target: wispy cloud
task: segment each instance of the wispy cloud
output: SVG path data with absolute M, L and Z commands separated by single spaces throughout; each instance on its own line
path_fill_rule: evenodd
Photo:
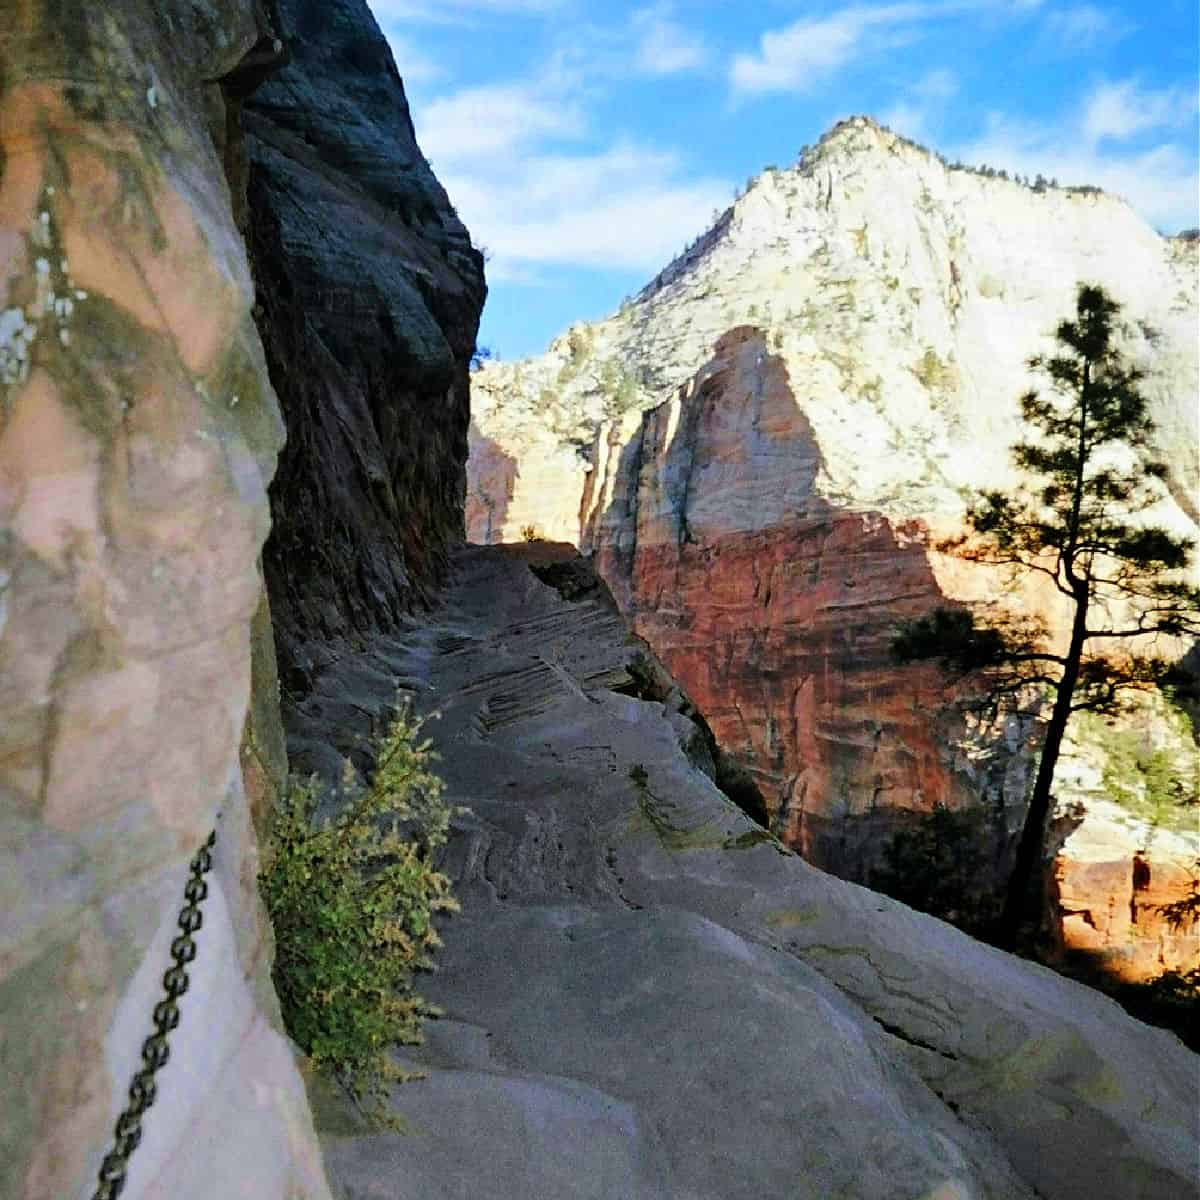
M 595 154 L 536 156 L 514 171 L 451 168 L 443 173 L 461 214 L 493 254 L 488 274 L 495 279 L 537 279 L 538 268 L 556 266 L 653 271 L 661 267 L 687 238 L 701 231 L 710 222 L 712 209 L 728 201 L 729 187 L 727 181 L 684 178 L 676 155 L 626 142 Z
M 728 202 L 729 181 L 710 177 L 690 177 L 678 153 L 622 137 L 596 147 L 577 79 L 553 66 L 539 79 L 463 90 L 432 102 L 417 118 L 419 139 L 471 232 L 493 254 L 488 275 L 494 280 L 536 281 L 542 268 L 569 266 L 599 269 L 655 270 L 710 221 L 712 210 Z
M 399 71 L 406 85 L 432 83 L 443 77 L 443 71 L 437 62 L 417 48 L 410 39 L 392 31 L 387 31 L 386 35 Z
M 735 95 L 750 96 L 782 91 L 809 91 L 861 53 L 908 40 L 913 24 L 942 10 L 942 6 L 919 3 L 903 3 L 874 7 L 855 6 L 842 9 L 826 17 L 799 20 L 785 27 L 762 34 L 757 52 L 735 56 L 729 73 Z
M 416 23 L 439 24 L 473 24 L 482 19 L 499 16 L 514 17 L 531 17 L 542 16 L 561 10 L 569 0 L 368 0 L 371 9 L 383 29 Z
M 850 4 L 822 16 L 804 17 L 782 27 L 762 33 L 756 51 L 734 55 L 728 75 L 734 96 L 744 98 L 775 92 L 809 93 L 829 80 L 832 75 L 855 62 L 915 41 L 935 22 L 953 20 L 1031 20 L 1040 22 L 1042 39 L 1061 51 L 1075 53 L 1089 49 L 1102 40 L 1124 34 L 1130 26 L 1108 10 L 1086 2 L 1053 7 L 1050 0 L 909 0 L 882 4 Z M 911 115 L 920 111 L 910 103 L 904 110 Z
M 1091 50 L 1102 41 L 1122 35 L 1129 27 L 1127 22 L 1120 19 L 1111 11 L 1086 2 L 1054 9 L 1047 14 L 1044 28 L 1046 36 L 1057 49 L 1073 54 Z
M 890 109 L 885 110 L 880 119 L 893 130 L 915 141 L 928 142 L 934 140 L 938 125 L 950 101 L 956 97 L 960 89 L 960 82 L 957 73 L 947 68 L 939 68 L 927 72 L 908 87 Z
M 1093 185 L 1126 199 L 1147 219 L 1168 231 L 1197 225 L 1200 179 L 1195 156 L 1171 140 L 1174 129 L 1195 116 L 1196 99 L 1176 89 L 1158 91 L 1140 88 L 1134 80 L 1098 83 L 1079 107 L 1057 122 L 1033 124 L 993 112 L 982 136 L 949 150 L 963 161 L 988 164 L 1030 176 L 1041 174 L 1067 185 Z M 1157 131 L 1157 140 L 1143 136 Z
M 1086 101 L 1083 123 L 1083 132 L 1091 145 L 1103 140 L 1123 141 L 1149 130 L 1182 126 L 1190 121 L 1197 109 L 1196 93 L 1180 87 L 1163 89 L 1143 88 L 1135 78 L 1101 84 L 1095 88 Z
M 671 6 L 663 3 L 635 11 L 631 19 L 631 31 L 635 40 L 634 60 L 640 73 L 653 76 L 670 75 L 697 69 L 708 61 L 709 50 L 703 38 L 676 20 Z
M 582 135 L 586 123 L 577 102 L 549 83 L 520 82 L 462 89 L 428 103 L 417 118 L 420 143 L 429 159 L 440 164 L 461 164 L 510 160 L 549 140 L 570 140 Z

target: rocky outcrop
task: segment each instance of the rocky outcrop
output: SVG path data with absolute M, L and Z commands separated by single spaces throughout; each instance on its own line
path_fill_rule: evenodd
M 1195 920 L 1170 921 L 1163 911 L 1193 892 L 1198 875 L 1194 840 L 1176 831 L 1157 829 L 1131 821 L 1123 808 L 1103 800 L 1092 800 L 1086 818 L 1070 836 L 1056 862 L 1056 878 L 1066 944 L 1094 969 L 1129 980 L 1150 979 L 1166 971 L 1192 970 L 1197 960 Z
M 897 826 L 936 804 L 986 803 L 1000 848 L 1021 820 L 1034 731 L 1028 724 L 979 725 L 962 716 L 934 673 L 896 667 L 886 650 L 896 623 L 949 600 L 1058 617 L 1058 596 L 934 552 L 936 539 L 959 530 L 965 505 L 978 488 L 1013 483 L 1008 447 L 1019 438 L 1017 397 L 1032 382 L 1024 363 L 1072 308 L 1077 280 L 1096 280 L 1127 305 L 1126 350 L 1142 364 L 1174 496 L 1157 515 L 1184 534 L 1195 534 L 1197 349 L 1197 243 L 1160 237 L 1119 200 L 1101 194 L 1032 188 L 954 168 L 863 118 L 842 124 L 793 170 L 765 172 L 698 243 L 611 320 L 570 328 L 540 360 L 489 365 L 475 376 L 475 440 L 488 450 L 470 470 L 470 537 L 511 540 L 533 518 L 591 552 L 622 607 L 708 717 L 720 741 L 751 765 L 780 835 L 820 865 L 862 880 Z
M 425 727 L 440 754 L 449 799 L 463 806 L 444 860 L 464 909 L 447 923 L 439 971 L 420 986 L 446 1013 L 410 1057 L 428 1076 L 392 1093 L 408 1134 L 369 1132 L 335 1095 L 323 1099 L 318 1116 L 330 1175 L 355 1198 L 394 1197 L 399 1178 L 426 1200 L 515 1195 L 537 1200 L 757 1200 L 764 1197 L 863 1200 L 1090 1200 L 1094 1196 L 1171 1200 L 1191 1188 L 1197 1152 L 1197 1058 L 1168 1033 L 1139 1024 L 1098 993 L 971 940 L 947 925 L 814 869 L 751 821 L 721 793 L 689 753 L 698 732 L 677 708 L 634 695 L 650 655 L 580 569 L 537 547 L 469 548 L 458 559 L 445 603 L 432 614 L 317 672 L 312 693 L 286 710 L 294 761 L 336 779 L 342 754 L 372 729 L 401 686 L 421 712 L 441 713 Z
M 263 557 L 285 688 L 302 691 L 321 641 L 387 627 L 429 597 L 440 580 L 449 543 L 461 537 L 468 419 L 468 369 L 484 294 L 482 260 L 416 144 L 405 95 L 388 47 L 364 0 L 278 0 L 291 60 L 248 100 L 242 117 L 248 156 L 248 241 L 257 289 L 257 320 L 289 433 L 271 493 L 273 528 Z
M 896 621 L 931 608 L 941 596 L 920 524 L 831 505 L 813 487 L 824 463 L 813 430 L 796 401 L 786 367 L 757 330 L 742 328 L 723 337 L 713 358 L 679 398 L 648 412 L 621 455 L 606 499 L 597 505 L 587 539 L 597 547 L 596 562 L 635 625 L 698 700 L 722 745 L 746 755 L 771 810 L 773 829 L 811 860 L 842 875 L 862 878 L 917 793 L 927 802 L 958 806 L 983 796 L 1004 820 L 1020 819 L 1025 757 L 982 749 L 972 774 L 955 770 L 953 745 L 966 731 L 941 709 L 943 683 L 931 669 L 897 670 L 887 649 Z
M 69 6 L 27 0 L 7 7 L 0 33 L 0 789 L 0 1073 L 6 1084 L 0 1136 L 0 1197 L 27 1200 L 91 1196 L 162 992 L 191 857 L 215 826 L 218 838 L 191 981 L 122 1197 L 316 1199 L 329 1197 L 300 1078 L 281 1028 L 269 975 L 270 935 L 257 898 L 257 845 L 239 768 L 239 746 L 250 697 L 250 626 L 263 598 L 257 559 L 268 528 L 267 488 L 284 431 L 252 317 L 252 282 L 226 179 L 230 104 L 279 35 L 256 1 L 226 0 Z

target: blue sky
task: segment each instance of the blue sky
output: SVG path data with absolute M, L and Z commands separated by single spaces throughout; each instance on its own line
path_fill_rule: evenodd
M 573 320 L 604 316 L 655 273 L 730 201 L 736 188 L 767 164 L 788 165 L 839 118 L 865 112 L 949 157 L 1116 191 L 1164 233 L 1199 225 L 1197 164 L 1197 0 L 917 0 L 884 4 L 752 0 L 369 0 L 391 43 L 409 95 L 419 141 L 478 244 L 489 251 L 489 299 L 479 340 L 507 359 L 538 352 Z

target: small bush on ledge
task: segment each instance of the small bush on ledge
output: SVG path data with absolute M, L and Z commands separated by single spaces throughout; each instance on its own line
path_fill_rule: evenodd
M 359 785 L 350 763 L 336 798 L 338 814 L 325 822 L 314 821 L 321 790 L 316 780 L 292 781 L 272 817 L 268 863 L 259 883 L 276 935 L 275 981 L 287 1030 L 319 1071 L 339 1080 L 376 1121 L 393 1125 L 384 1108 L 389 1084 L 408 1078 L 387 1056 L 393 1044 L 419 1044 L 423 1017 L 437 1012 L 413 990 L 414 972 L 432 967 L 430 955 L 441 943 L 432 921 L 434 912 L 458 910 L 446 877 L 431 866 L 431 852 L 446 841 L 452 809 L 443 799 L 441 779 L 429 768 L 434 757 L 426 740 L 418 740 L 422 723 L 401 706 L 374 745 L 376 765 L 366 788 Z
M 952 810 L 938 803 L 931 812 L 923 814 L 911 828 L 897 832 L 884 850 L 883 863 L 871 872 L 870 887 L 917 909 L 947 921 L 977 937 L 988 938 L 993 928 L 998 908 L 988 869 L 990 836 L 983 809 Z

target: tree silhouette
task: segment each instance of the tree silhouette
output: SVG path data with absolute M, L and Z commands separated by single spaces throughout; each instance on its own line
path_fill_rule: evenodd
M 1139 388 L 1144 372 L 1125 361 L 1114 343 L 1121 307 L 1098 286 L 1084 285 L 1078 289 L 1075 319 L 1062 321 L 1056 329 L 1057 353 L 1030 358 L 1029 367 L 1049 380 L 1047 392 L 1031 391 L 1019 398 L 1028 438 L 1012 447 L 1013 460 L 1028 478 L 1011 492 L 986 491 L 967 514 L 968 534 L 941 545 L 965 559 L 1045 576 L 1068 601 L 1072 619 L 1065 646 L 1054 644 L 1040 622 L 978 624 L 970 611 L 942 609 L 903 628 L 892 643 L 899 660 L 937 659 L 956 675 L 983 669 L 991 680 L 992 696 L 1004 704 L 1039 683 L 1054 697 L 1035 782 L 1005 897 L 999 938 L 1012 948 L 1041 908 L 1043 850 L 1053 803 L 1051 785 L 1071 715 L 1084 709 L 1114 711 L 1123 691 L 1160 685 L 1170 672 L 1163 659 L 1138 654 L 1136 644 L 1156 635 L 1179 637 L 1200 635 L 1200 591 L 1180 578 L 1194 545 L 1142 517 L 1165 495 L 1166 466 L 1149 454 L 1154 427 Z

